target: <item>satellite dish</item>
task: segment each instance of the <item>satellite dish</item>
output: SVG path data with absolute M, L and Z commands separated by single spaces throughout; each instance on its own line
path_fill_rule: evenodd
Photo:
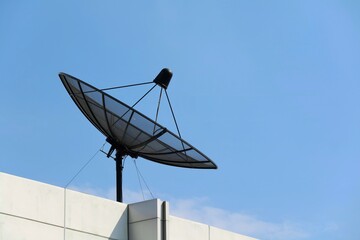
M 145 159 L 159 163 L 178 167 L 204 169 L 217 169 L 217 165 L 204 154 L 178 136 L 148 117 L 128 105 L 104 92 L 112 88 L 100 90 L 83 81 L 65 73 L 60 73 L 59 76 L 69 94 L 81 111 L 87 118 L 100 132 L 106 136 L 106 140 L 112 145 L 107 156 L 108 158 L 116 150 L 115 158 L 117 173 L 117 201 L 122 202 L 122 161 L 125 156 L 129 156 L 133 158 L 141 157 Z M 169 84 L 172 74 L 168 69 L 163 69 L 153 81 L 155 88 L 156 84 L 166 90 Z

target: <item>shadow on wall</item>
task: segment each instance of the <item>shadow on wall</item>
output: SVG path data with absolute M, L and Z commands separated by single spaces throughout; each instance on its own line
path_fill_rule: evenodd
M 113 229 L 113 230 L 110 235 L 109 240 L 129 240 L 128 229 L 127 224 L 128 226 L 128 211 L 126 211 L 120 218 Z M 124 225 L 126 225 L 126 229 L 124 229 Z

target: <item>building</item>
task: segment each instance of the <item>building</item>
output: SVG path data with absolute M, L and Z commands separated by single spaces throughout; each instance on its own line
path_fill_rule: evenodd
M 253 240 L 255 239 L 207 225 L 172 216 L 169 212 L 169 203 L 157 199 L 131 204 L 125 204 L 94 196 L 7 174 L 0 172 L 0 240 L 103 240 L 107 239 L 112 240 Z

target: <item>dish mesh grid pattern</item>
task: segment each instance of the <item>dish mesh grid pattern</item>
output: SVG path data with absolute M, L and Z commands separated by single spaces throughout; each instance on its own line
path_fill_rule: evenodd
M 123 149 L 124 155 L 137 156 L 159 163 L 180 167 L 191 168 L 217 169 L 217 165 L 202 153 L 191 145 L 167 129 L 131 107 L 100 90 L 74 77 L 64 73 L 59 73 L 60 78 L 71 97 L 82 112 L 93 125 L 116 145 L 115 147 Z

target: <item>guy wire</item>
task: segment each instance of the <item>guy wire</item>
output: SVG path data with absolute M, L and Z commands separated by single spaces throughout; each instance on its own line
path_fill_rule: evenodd
M 98 153 L 99 152 L 101 151 L 106 143 L 106 141 L 99 150 L 97 150 L 95 154 L 81 167 L 78 171 L 65 186 L 65 190 L 69 185 L 82 171 L 95 157 Z
M 79 170 L 71 179 L 65 186 L 64 189 L 64 213 L 63 230 L 64 228 L 63 234 L 64 240 L 66 240 L 66 199 L 66 192 L 67 188 L 69 185 L 81 172 L 95 157 L 98 153 L 100 150 L 101 152 L 103 148 L 106 143 L 106 141 L 99 150 L 83 165 Z
M 138 178 L 142 193 L 144 201 L 145 199 L 142 186 L 141 181 L 142 178 L 142 180 L 144 183 L 146 187 L 152 198 L 153 199 L 155 198 L 148 185 L 146 182 L 145 178 L 143 176 L 140 171 L 138 167 L 135 158 L 134 160 L 134 164 L 137 172 Z M 141 176 L 141 179 L 140 178 Z

